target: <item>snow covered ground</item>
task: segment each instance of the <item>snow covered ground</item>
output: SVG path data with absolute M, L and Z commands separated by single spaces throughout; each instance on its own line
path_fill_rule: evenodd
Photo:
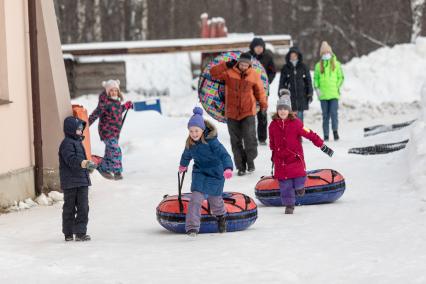
M 197 99 L 193 94 L 173 96 L 163 101 L 167 115 L 162 116 L 153 112 L 130 112 L 123 128 L 121 143 L 124 154 L 125 180 L 116 182 L 104 180 L 96 172 L 92 177 L 93 186 L 90 192 L 90 210 L 89 232 L 94 239 L 87 243 L 64 243 L 61 231 L 61 203 L 0 216 L 0 283 L 7 283 L 179 283 L 426 283 L 424 264 L 426 260 L 426 201 L 413 179 L 413 163 L 416 159 L 415 145 L 424 147 L 423 133 L 417 131 L 423 125 L 416 124 L 401 130 L 364 138 L 362 131 L 364 126 L 403 122 L 419 116 L 419 103 L 412 104 L 413 100 L 420 100 L 420 91 L 404 104 L 388 101 L 384 97 L 375 105 L 353 98 L 361 91 L 353 89 L 342 98 L 341 117 L 341 141 L 328 143 L 335 151 L 335 156 L 331 159 L 308 142 L 303 142 L 308 169 L 333 168 L 342 173 L 347 180 L 347 190 L 340 200 L 332 204 L 297 207 L 293 216 L 283 215 L 283 208 L 270 208 L 259 205 L 259 217 L 256 223 L 246 231 L 233 233 L 199 235 L 196 240 L 168 232 L 158 224 L 154 210 L 165 194 L 175 194 L 177 190 L 176 171 L 187 134 L 186 127 L 188 116 Z M 254 197 L 254 186 L 261 176 L 270 173 L 270 152 L 267 147 L 260 147 L 256 173 L 243 177 L 235 177 L 226 183 L 226 190 L 242 192 Z M 386 155 L 370 156 L 348 155 L 347 150 L 352 147 L 399 141 L 417 135 L 416 143 L 403 150 Z M 321 134 L 318 102 L 316 100 L 307 116 L 307 126 Z M 219 138 L 230 152 L 229 136 L 225 124 L 215 123 L 219 128 Z M 103 149 L 94 124 L 92 128 L 93 152 L 102 154 Z M 77 100 L 91 110 L 96 106 L 96 97 L 83 97 Z M 425 155 L 423 151 L 423 168 L 417 171 L 424 175 Z M 184 190 L 189 191 L 190 179 L 184 183 Z M 276 98 L 273 94 L 270 100 L 273 110 Z M 354 80 L 349 70 L 346 75 L 348 81 Z M 135 91 L 128 97 L 139 98 Z

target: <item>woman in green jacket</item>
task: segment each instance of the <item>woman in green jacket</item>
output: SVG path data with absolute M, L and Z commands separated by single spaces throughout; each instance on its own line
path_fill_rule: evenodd
M 315 65 L 314 78 L 314 87 L 321 104 L 323 123 L 324 140 L 329 141 L 329 131 L 330 117 L 333 131 L 334 140 L 339 140 L 338 129 L 338 103 L 340 96 L 340 88 L 343 84 L 344 78 L 340 63 L 334 54 L 333 54 L 331 46 L 325 41 L 323 41 L 320 48 L 320 52 L 321 60 Z

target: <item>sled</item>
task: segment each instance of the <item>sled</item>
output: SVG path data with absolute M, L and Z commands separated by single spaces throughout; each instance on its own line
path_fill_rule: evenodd
M 161 115 L 162 113 L 160 99 L 154 99 L 156 100 L 151 100 L 135 102 L 133 103 L 134 109 L 134 111 L 149 111 L 151 110 L 159 112 Z
M 380 144 L 375 144 L 377 145 L 363 147 L 353 148 L 349 149 L 348 152 L 350 154 L 373 155 L 380 154 L 385 154 L 397 151 L 405 148 L 407 144 L 409 141 L 409 139 L 406 139 L 406 140 L 394 143 Z
M 344 178 L 339 172 L 331 169 L 317 169 L 319 170 L 307 171 L 307 178 L 305 184 L 305 194 L 302 196 L 296 196 L 296 205 L 307 205 L 327 203 L 332 203 L 339 199 L 344 193 L 346 186 Z M 257 199 L 263 204 L 267 206 L 283 206 L 280 195 L 280 188 L 278 179 L 271 176 L 266 177 L 262 177 L 255 187 L 255 194 Z
M 415 122 L 417 120 L 412 120 L 407 122 L 389 125 L 377 125 L 369 127 L 364 128 L 364 137 L 372 136 L 375 135 L 382 133 L 388 132 L 395 131 L 408 126 Z
M 236 51 L 234 52 L 226 52 L 221 54 L 212 60 L 204 69 L 199 79 L 198 86 L 198 94 L 200 102 L 208 114 L 217 121 L 225 123 L 226 122 L 225 113 L 225 104 L 224 100 L 225 96 L 225 82 L 220 80 L 215 80 L 211 77 L 210 72 L 211 68 L 224 61 L 227 62 L 238 58 L 242 52 Z M 252 66 L 261 77 L 266 94 L 268 95 L 269 91 L 269 84 L 267 75 L 265 70 L 261 63 L 257 59 L 253 58 L 252 61 Z
M 185 223 L 189 202 L 191 198 L 191 193 L 181 193 L 185 172 L 181 177 L 178 173 L 178 187 L 179 191 L 178 195 L 169 196 L 165 195 L 163 199 L 159 204 L 156 209 L 157 220 L 161 226 L 170 231 L 176 233 L 185 233 Z M 237 192 L 224 192 L 222 195 L 227 213 L 226 216 L 227 232 L 231 232 L 244 230 L 254 224 L 257 218 L 257 206 L 254 200 L 248 196 Z M 201 208 L 201 221 L 199 233 L 218 233 L 218 223 L 217 218 L 210 213 L 210 208 L 207 200 L 204 200 Z

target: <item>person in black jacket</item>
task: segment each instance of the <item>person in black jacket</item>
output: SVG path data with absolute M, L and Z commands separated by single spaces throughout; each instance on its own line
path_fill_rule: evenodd
M 313 93 L 312 82 L 309 68 L 303 63 L 303 55 L 296 47 L 292 47 L 289 51 L 286 56 L 286 64 L 282 67 L 279 85 L 279 90 L 284 89 L 290 90 L 292 107 L 293 111 L 297 112 L 297 116 L 303 121 L 303 112 L 309 109 L 309 105 L 312 101 L 313 97 L 312 98 Z
M 274 79 L 276 74 L 276 70 L 272 54 L 271 52 L 266 50 L 264 40 L 261 38 L 254 38 L 250 45 L 250 54 L 254 57 L 261 63 L 265 70 L 267 74 L 269 84 L 271 84 Z M 257 130 L 259 143 L 262 145 L 266 145 L 267 133 L 267 113 L 259 111 L 257 114 L 258 126 Z
M 75 241 L 89 241 L 91 237 L 87 234 L 88 214 L 89 210 L 88 199 L 88 190 L 91 183 L 89 175 L 89 171 L 95 170 L 96 166 L 92 161 L 87 160 L 84 148 L 82 142 L 84 138 L 83 133 L 86 122 L 74 117 L 67 117 L 64 121 L 64 129 L 65 137 L 62 142 L 59 149 L 60 175 L 61 188 L 64 193 L 64 201 L 62 217 L 62 231 L 65 236 L 65 241 L 71 241 L 74 239 L 73 234 L 76 235 Z

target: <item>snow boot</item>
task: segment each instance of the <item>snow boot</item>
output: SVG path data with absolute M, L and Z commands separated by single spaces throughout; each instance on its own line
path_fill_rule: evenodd
M 337 129 L 336 131 L 333 131 L 334 140 L 337 141 L 339 140 L 339 137 Z
M 65 240 L 66 242 L 73 241 L 74 241 L 74 239 L 73 235 L 65 235 Z
M 225 233 L 226 231 L 226 216 L 224 215 L 219 215 L 221 216 L 217 216 L 218 222 L 218 229 L 219 233 Z
M 305 194 L 305 188 L 300 189 L 296 190 L 296 195 L 300 197 L 304 196 Z
M 123 178 L 122 174 L 120 173 L 115 173 L 114 176 L 114 180 L 122 180 Z
M 90 241 L 91 239 L 90 235 L 84 234 L 76 234 L 75 241 L 80 242 Z
M 324 136 L 324 140 L 323 138 L 324 141 L 329 141 L 329 136 Z
M 285 214 L 293 214 L 294 208 L 294 206 L 286 206 L 285 209 Z
M 240 176 L 244 176 L 246 174 L 245 170 L 238 170 L 238 171 L 237 175 Z
M 98 171 L 101 175 L 102 176 L 107 179 L 109 180 L 113 180 L 114 178 L 114 177 L 111 173 L 107 172 L 106 172 L 102 170 L 98 167 L 97 169 Z
M 253 161 L 247 163 L 248 167 L 248 172 L 251 173 L 255 171 L 255 166 Z
M 186 232 L 189 237 L 195 237 L 199 234 L 198 233 L 196 230 L 192 229 Z

